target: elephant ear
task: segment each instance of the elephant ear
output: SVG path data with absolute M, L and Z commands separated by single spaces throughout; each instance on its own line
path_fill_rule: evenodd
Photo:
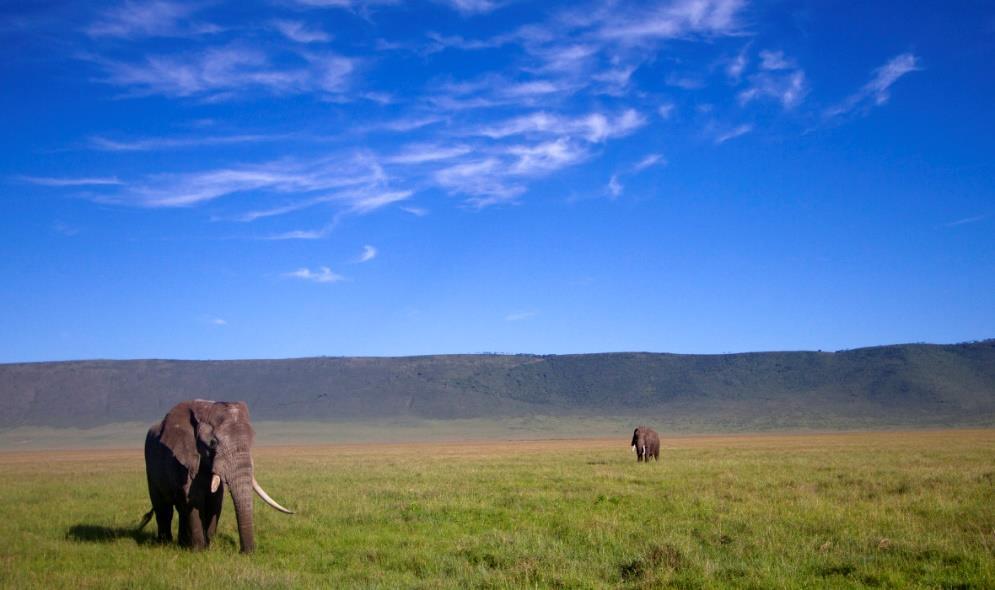
M 188 479 L 192 480 L 199 471 L 201 456 L 197 437 L 199 426 L 203 424 L 209 424 L 209 418 L 213 403 L 202 400 L 195 400 L 178 403 L 166 416 L 162 423 L 162 430 L 160 436 L 160 442 L 169 449 L 178 462 L 188 470 Z

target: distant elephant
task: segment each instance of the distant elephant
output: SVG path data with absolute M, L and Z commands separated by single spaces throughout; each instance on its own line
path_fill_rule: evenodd
M 255 480 L 253 462 L 250 451 L 255 437 L 245 402 L 217 402 L 198 399 L 179 403 L 169 411 L 163 420 L 151 427 L 146 437 L 145 452 L 147 478 L 152 510 L 145 514 L 139 528 L 143 528 L 155 513 L 158 527 L 158 538 L 163 541 L 172 541 L 171 525 L 174 507 L 179 515 L 179 544 L 197 549 L 206 549 L 215 533 L 224 498 L 224 485 L 228 485 L 235 508 L 241 551 L 248 554 L 254 550 L 253 515 L 253 490 L 269 505 L 283 513 L 294 514 L 270 498 Z
M 652 457 L 658 461 L 660 449 L 660 440 L 657 432 L 645 426 L 638 426 L 634 431 L 631 442 L 632 450 L 636 452 L 637 456 L 637 462 L 648 461 Z

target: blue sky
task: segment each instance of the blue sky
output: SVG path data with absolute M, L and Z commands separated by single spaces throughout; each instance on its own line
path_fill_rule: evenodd
M 838 3 L 725 0 L 538 2 L 491 0 L 285 0 L 218 2 L 13 2 L 0 8 L 0 277 L 0 362 L 92 358 L 222 358 L 501 352 L 562 353 L 634 350 L 694 353 L 797 349 L 835 349 L 910 341 L 951 342 L 995 337 L 995 9 L 987 2 Z

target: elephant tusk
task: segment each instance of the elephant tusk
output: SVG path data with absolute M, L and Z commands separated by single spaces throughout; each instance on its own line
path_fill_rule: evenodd
M 275 501 L 263 490 L 254 477 L 253 478 L 252 482 L 254 491 L 259 495 L 261 499 L 275 509 L 287 514 L 294 514 L 294 512 L 287 509 L 282 506 Z
M 217 474 L 213 474 L 211 479 L 210 490 L 211 493 L 216 493 L 221 484 L 221 477 Z
M 636 450 L 636 445 L 632 445 L 631 449 L 634 453 Z

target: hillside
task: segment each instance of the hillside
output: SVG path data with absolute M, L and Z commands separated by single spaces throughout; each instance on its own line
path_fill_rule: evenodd
M 458 355 L 388 358 L 318 358 L 237 361 L 103 360 L 0 365 L 0 429 L 18 426 L 89 427 L 124 421 L 150 422 L 161 417 L 175 401 L 192 398 L 247 400 L 256 420 L 348 421 L 413 418 L 428 419 L 487 418 L 530 415 L 631 416 L 666 416 L 671 420 L 685 418 L 718 429 L 754 426 L 760 428 L 950 425 L 995 425 L 995 340 L 952 345 L 895 345 L 835 352 L 773 352 L 715 355 L 624 353 L 543 356 L 525 355 Z

